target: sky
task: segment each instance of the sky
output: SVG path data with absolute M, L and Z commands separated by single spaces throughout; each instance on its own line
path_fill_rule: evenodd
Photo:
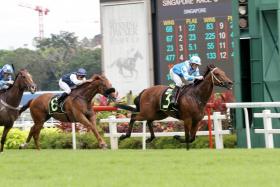
M 34 48 L 32 42 L 33 38 L 39 36 L 39 17 L 38 12 L 32 9 L 19 6 L 22 5 L 32 7 L 40 6 L 44 8 L 48 8 L 50 11 L 48 14 L 43 16 L 44 32 L 44 37 L 50 37 L 50 34 L 59 34 L 60 31 L 74 32 L 79 40 L 85 37 L 91 38 L 100 33 L 100 9 L 99 0 L 0 0 L 0 49 L 15 49 L 21 47 Z

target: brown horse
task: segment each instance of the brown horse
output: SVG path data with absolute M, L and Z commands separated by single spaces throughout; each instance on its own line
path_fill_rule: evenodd
M 151 136 L 146 142 L 151 142 L 155 137 L 152 125 L 153 120 L 160 120 L 165 118 L 169 116 L 182 120 L 184 123 L 185 136 L 185 140 L 179 140 L 186 143 L 187 149 L 189 149 L 189 143 L 194 141 L 196 133 L 198 129 L 198 124 L 202 119 L 204 115 L 204 109 L 210 97 L 213 90 L 214 85 L 231 89 L 234 83 L 226 76 L 225 72 L 218 68 L 213 65 L 208 65 L 206 71 L 204 75 L 204 80 L 196 81 L 195 84 L 182 87 L 178 100 L 178 111 L 164 111 L 160 110 L 160 103 L 161 97 L 164 92 L 168 87 L 161 85 L 151 87 L 142 91 L 139 96 L 135 98 L 136 109 L 126 105 L 116 104 L 117 107 L 136 112 L 132 114 L 129 126 L 128 132 L 120 137 L 120 140 L 130 137 L 132 131 L 133 125 L 135 121 L 140 121 L 147 120 L 147 124 L 149 128 Z
M 4 126 L 4 128 L 1 140 L 1 147 L 0 152 L 3 152 L 5 140 L 7 135 L 9 131 L 13 126 L 14 122 L 18 117 L 20 113 L 19 114 L 19 109 L 18 107 L 22 98 L 23 94 L 23 93 L 27 88 L 31 93 L 35 93 L 36 89 L 36 86 L 33 81 L 31 76 L 26 69 L 21 69 L 17 74 L 15 78 L 14 84 L 9 88 L 7 90 L 3 91 L 0 92 L 0 122 L 1 126 Z
M 43 94 L 36 98 L 32 100 L 30 100 L 27 104 L 23 106 L 20 112 L 24 111 L 30 107 L 30 111 L 34 122 L 34 124 L 30 131 L 27 139 L 25 144 L 22 144 L 20 148 L 26 148 L 32 137 L 34 138 L 35 145 L 38 150 L 40 149 L 39 144 L 39 135 L 45 121 L 52 117 L 62 122 L 78 122 L 86 126 L 93 132 L 97 139 L 101 148 L 106 148 L 107 145 L 97 130 L 96 125 L 96 117 L 92 110 L 91 102 L 93 98 L 97 93 L 105 95 L 107 97 L 114 97 L 115 91 L 108 79 L 103 75 L 93 75 L 87 82 L 79 86 L 72 91 L 65 101 L 64 108 L 65 113 L 57 113 L 49 114 L 49 101 L 53 98 L 54 94 L 49 93 Z

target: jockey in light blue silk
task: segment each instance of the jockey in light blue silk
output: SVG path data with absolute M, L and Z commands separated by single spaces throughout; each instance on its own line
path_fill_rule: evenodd
M 6 64 L 1 68 L 0 73 L 0 90 L 4 90 L 9 88 L 14 82 L 13 77 L 13 72 L 14 74 L 13 67 L 11 66 L 12 65 Z
M 200 57 L 196 56 L 192 56 L 190 59 L 183 62 L 177 64 L 173 66 L 170 70 L 170 75 L 171 79 L 175 82 L 175 87 L 173 92 L 173 96 L 171 102 L 171 104 L 176 105 L 177 98 L 176 94 L 179 89 L 184 85 L 193 83 L 195 79 L 202 80 L 203 78 L 203 76 L 201 76 L 199 70 L 199 66 L 201 65 L 201 61 Z

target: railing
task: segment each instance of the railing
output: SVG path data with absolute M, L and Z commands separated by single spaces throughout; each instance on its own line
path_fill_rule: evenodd
M 118 118 L 117 120 L 115 116 L 110 116 L 109 118 L 100 120 L 101 123 L 109 123 L 109 133 L 105 133 L 104 136 L 106 137 L 110 137 L 110 141 L 111 147 L 112 150 L 118 149 L 118 138 L 125 133 L 118 133 L 117 130 L 117 123 L 129 122 L 131 118 Z M 211 115 L 211 120 L 213 120 L 214 124 L 214 131 L 210 131 L 215 137 L 216 150 L 217 149 L 223 149 L 223 135 L 227 134 L 231 134 L 229 130 L 222 130 L 222 120 L 226 119 L 226 115 L 221 115 L 220 112 L 214 112 L 212 117 Z M 150 136 L 150 135 L 151 134 L 146 132 L 146 121 L 140 121 L 143 125 L 143 129 L 142 133 L 131 133 L 131 137 L 142 137 L 142 149 L 145 150 L 146 148 L 146 138 Z M 180 135 L 178 136 L 183 136 L 186 134 L 183 132 L 159 132 L 154 134 L 156 137 L 171 136 Z M 170 117 L 163 120 L 157 121 L 153 121 L 156 122 L 173 122 L 180 121 L 172 117 L 171 119 Z M 203 135 L 209 135 L 209 131 L 198 131 L 196 135 L 200 136 Z M 208 116 L 204 116 L 203 120 L 208 120 Z
M 272 118 L 280 118 L 280 113 L 271 113 L 271 111 L 269 110 L 263 110 L 263 112 L 261 113 L 255 113 L 254 116 L 256 118 L 263 118 L 264 129 L 255 129 L 255 133 L 263 133 L 265 137 L 265 142 L 266 148 L 274 148 L 274 145 L 273 134 L 280 134 L 280 129 L 272 129 Z
M 225 103 L 225 106 L 228 108 L 242 108 L 244 110 L 245 120 L 246 134 L 247 144 L 247 148 L 250 149 L 251 149 L 251 142 L 250 129 L 249 120 L 248 109 L 246 108 L 265 108 L 280 107 L 280 102 L 246 102 L 242 103 Z

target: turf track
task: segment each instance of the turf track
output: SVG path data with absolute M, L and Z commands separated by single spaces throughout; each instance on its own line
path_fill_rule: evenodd
M 84 187 L 82 186 L 111 187 L 125 187 L 129 186 L 138 187 L 156 187 L 205 186 L 209 187 L 213 186 L 217 187 L 242 186 L 270 186 L 280 186 L 280 149 L 269 150 L 263 149 L 255 149 L 249 150 L 243 149 L 211 150 L 207 149 L 199 150 L 194 150 L 187 151 L 182 149 L 180 150 L 146 150 L 148 151 L 134 150 L 105 151 L 99 150 L 44 150 L 40 151 L 30 150 L 5 150 L 4 154 L 0 155 L 1 164 L 0 165 L 0 186 L 3 187 L 31 187 L 56 186 L 60 187 L 71 186 Z

